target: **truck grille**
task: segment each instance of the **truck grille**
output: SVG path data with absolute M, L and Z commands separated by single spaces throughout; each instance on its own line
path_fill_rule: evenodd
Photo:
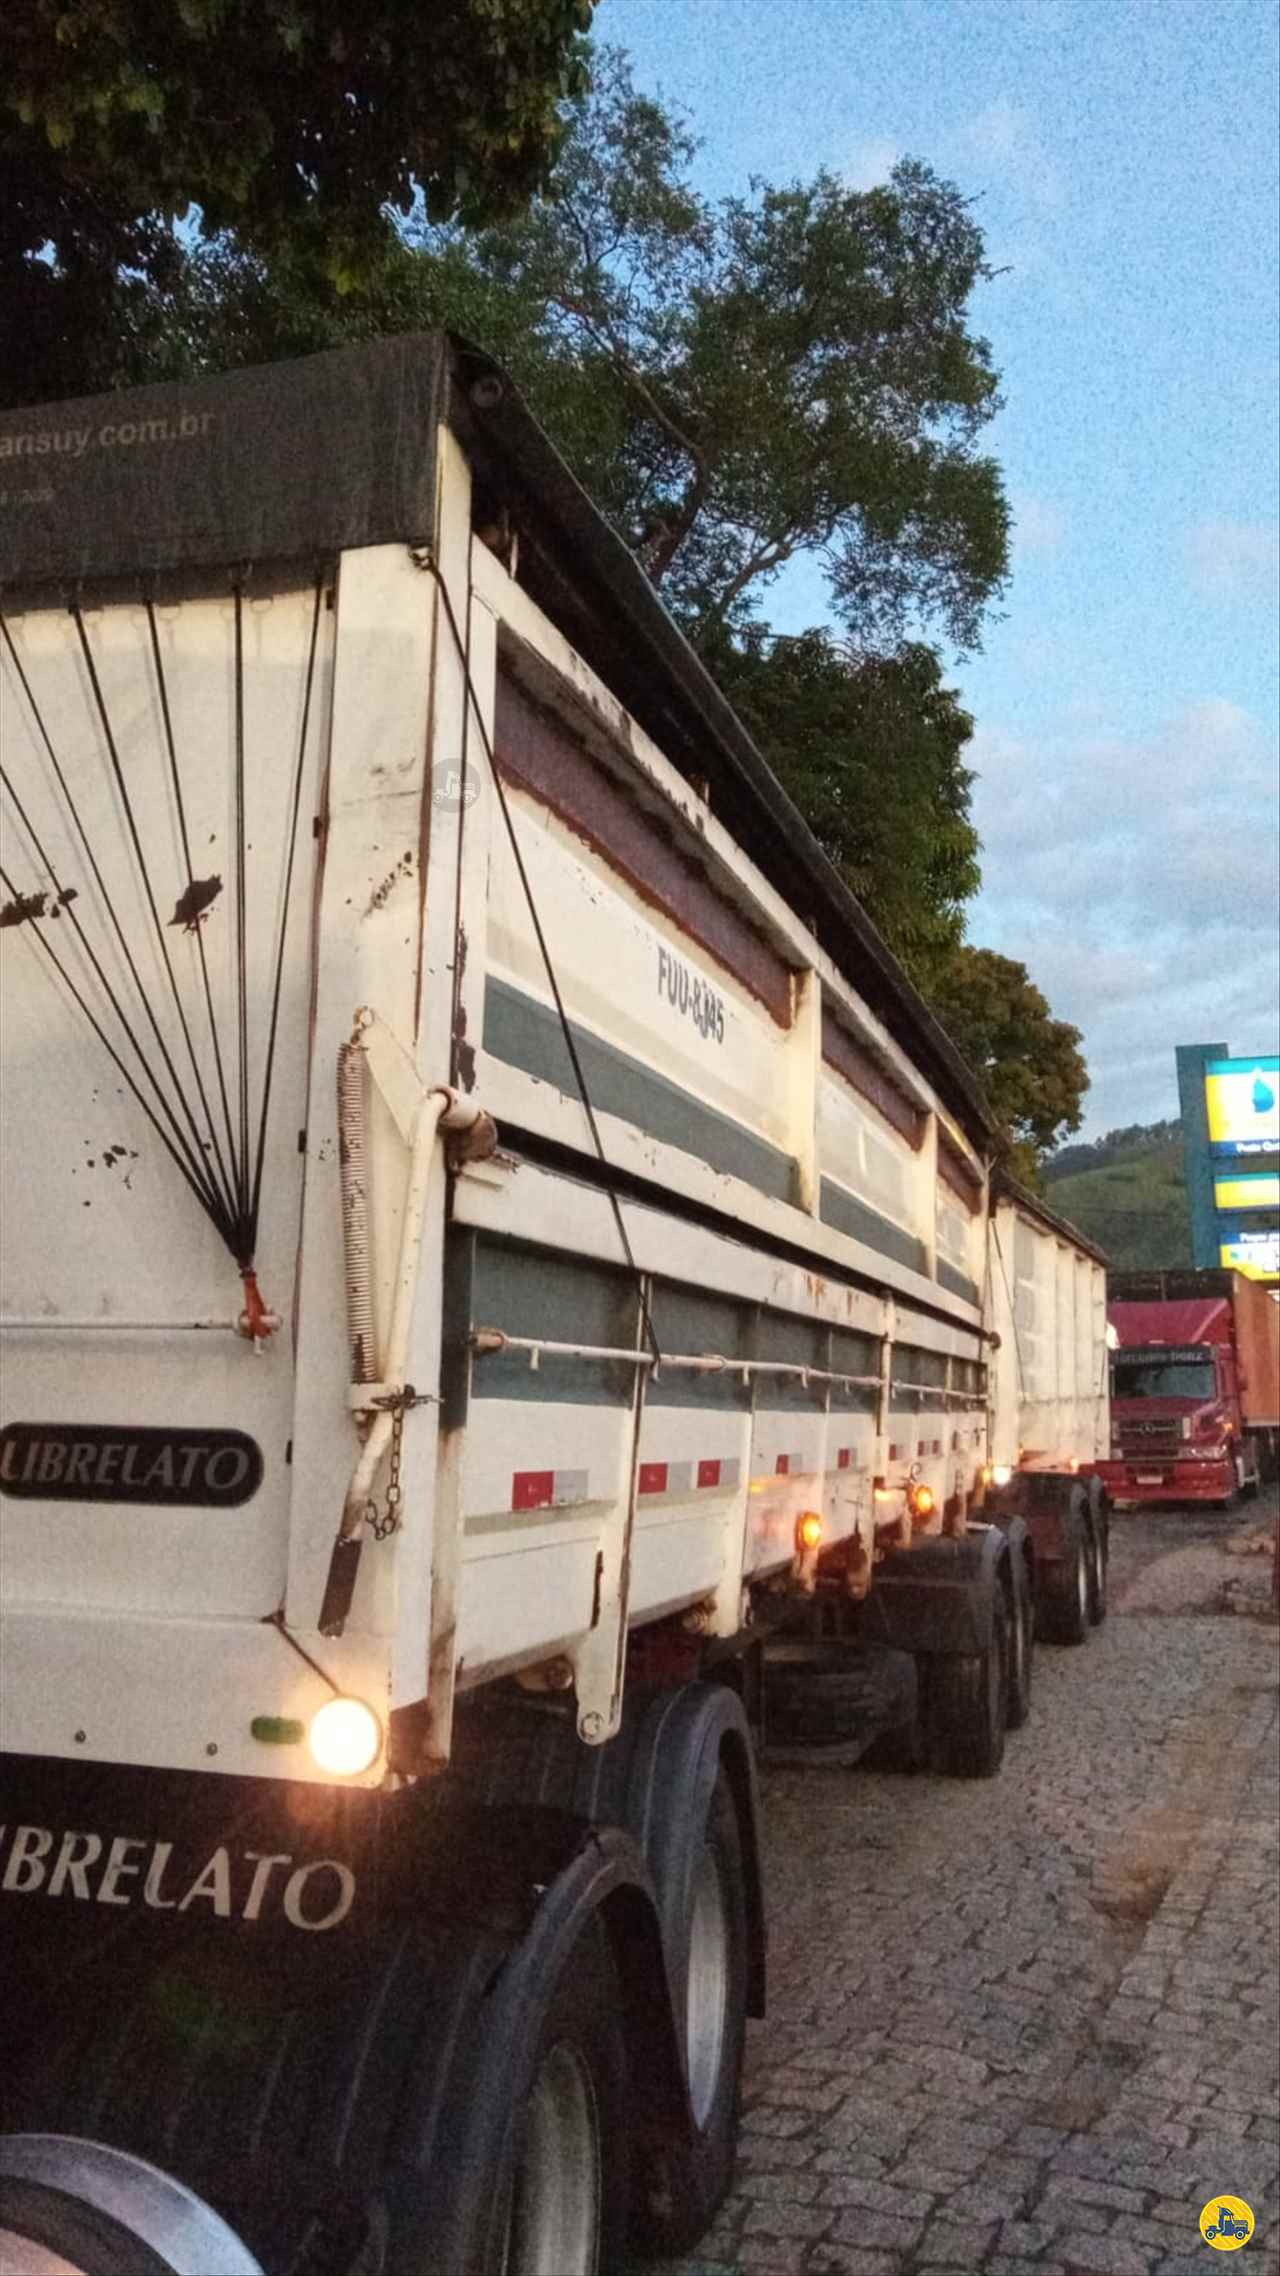
M 1181 1445 L 1180 1429 L 1176 1420 L 1138 1420 L 1121 1422 L 1117 1433 L 1119 1442 L 1123 1450 L 1139 1456 L 1178 1452 Z

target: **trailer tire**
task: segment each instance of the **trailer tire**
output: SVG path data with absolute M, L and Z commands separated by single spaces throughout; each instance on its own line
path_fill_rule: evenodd
M 765 1732 L 764 1757 L 767 1761 L 778 1745 L 792 1750 L 790 1759 L 801 1757 L 807 1743 L 818 1749 L 835 1743 L 864 1741 L 869 1755 L 900 1724 L 915 1721 L 913 1666 L 910 1656 L 883 1646 L 851 1645 L 834 1639 L 817 1641 L 784 1638 L 766 1648 L 764 1663 Z M 905 1710 L 902 1697 L 904 1681 L 909 1688 Z
M 1085 1642 L 1090 1620 L 1091 1558 L 1086 1521 L 1081 1501 L 1074 1498 L 1063 1516 L 1064 1550 L 1061 1559 L 1040 1565 L 1037 1631 L 1042 1640 L 1062 1645 L 1075 1646 Z
M 263 2276 L 259 2260 L 208 2203 L 171 2175 L 142 2158 L 91 2138 L 50 2133 L 0 2135 L 0 2266 L 7 2276 L 40 2276 L 55 2265 L 83 2276 Z
M 672 1808 L 654 1830 L 650 1858 L 678 2018 L 682 2021 L 693 2134 L 689 2148 L 662 2160 L 662 2171 L 652 2174 L 645 2217 L 646 2238 L 668 2253 L 687 2249 L 705 2229 L 724 2198 L 733 2175 L 748 1993 L 748 1911 L 741 1831 L 732 1787 L 723 1765 L 718 1769 L 702 1817 L 683 1822 Z
M 1009 1624 L 1009 1672 L 1007 1706 L 1007 1728 L 1012 1730 L 1024 1727 L 1030 1717 L 1035 1633 L 1035 1611 L 1032 1581 L 1026 1555 L 1019 1545 L 1010 1549 L 1005 1569 L 1008 1578 Z
M 625 2264 L 629 2203 L 627 2064 L 620 1989 L 602 1920 L 590 1918 L 565 1959 L 533 2043 L 514 2076 L 486 2065 L 478 2096 L 490 2106 L 472 2106 L 464 2132 L 473 2146 L 501 2134 L 504 2152 L 493 2165 L 470 2153 L 467 2137 L 437 2162 L 421 2228 L 411 2240 L 400 2226 L 389 2267 L 395 2276 L 545 2276 L 611 2276 Z
M 172 2264 L 153 2252 L 118 2221 L 102 2211 L 45 2184 L 8 2177 L 0 2185 L 0 2266 L 9 2276 L 38 2275 L 56 2264 L 46 2256 L 57 2255 L 56 2266 L 77 2270 L 80 2276 L 173 2276 Z M 24 2256 L 21 2246 L 32 2248 Z
M 991 1630 L 987 1645 L 978 1653 L 931 1655 L 925 1663 L 929 1760 L 932 1769 L 960 1778 L 991 1778 L 999 1771 L 1003 1759 L 1008 1722 L 1010 1609 L 1005 1589 L 998 1575 L 993 1578 Z

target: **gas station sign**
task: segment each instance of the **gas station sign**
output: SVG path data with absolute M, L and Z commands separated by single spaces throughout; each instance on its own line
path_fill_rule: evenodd
M 1221 1241 L 1219 1262 L 1254 1279 L 1273 1280 L 1280 1276 L 1280 1227 L 1252 1232 L 1236 1229 L 1232 1238 Z
M 1214 1059 L 1205 1065 L 1205 1093 L 1211 1154 L 1215 1159 L 1238 1158 L 1280 1152 L 1280 1057 L 1256 1059 Z

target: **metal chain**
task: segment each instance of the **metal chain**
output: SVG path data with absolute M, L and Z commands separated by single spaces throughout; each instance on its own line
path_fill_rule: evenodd
M 382 1541 L 399 1528 L 402 1493 L 400 1478 L 403 1426 L 405 1407 L 399 1403 L 393 1412 L 389 1460 L 389 1476 L 382 1512 L 372 1496 L 366 1504 L 364 1515 L 375 1540 Z

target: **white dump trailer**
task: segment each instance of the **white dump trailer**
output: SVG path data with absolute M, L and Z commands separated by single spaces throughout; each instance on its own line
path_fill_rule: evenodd
M 1106 1440 L 1098 1265 L 1039 1205 L 1007 1196 L 988 1246 L 991 1125 L 979 1092 L 650 591 L 495 367 L 458 342 L 432 337 L 0 417 L 0 752 L 3 1107 L 1 1900 L 9 1968 L 0 2053 L 0 2212 L 10 2243 L 98 2276 L 140 2239 L 159 2268 L 253 2265 L 273 2276 L 611 2276 L 631 2246 L 682 2248 L 706 2225 L 730 2178 L 744 2020 L 763 2000 L 764 1940 L 753 1763 L 759 1742 L 839 1765 L 872 1747 L 954 1773 L 990 1774 L 1028 1705 L 1034 1604 L 1065 1635 L 1076 1537 L 1086 1541 L 1085 1615 L 1101 1616 L 1103 1514 L 1086 1469 Z
M 1110 1504 L 1098 1472 L 1110 1453 L 1106 1259 L 1079 1231 L 1004 1174 L 992 1181 L 989 1230 L 988 1291 L 991 1480 L 983 1497 L 987 1516 L 1017 1510 L 1027 1528 L 1033 1561 L 1040 1634 L 1053 1641 L 1078 1644 L 1105 1613 Z

